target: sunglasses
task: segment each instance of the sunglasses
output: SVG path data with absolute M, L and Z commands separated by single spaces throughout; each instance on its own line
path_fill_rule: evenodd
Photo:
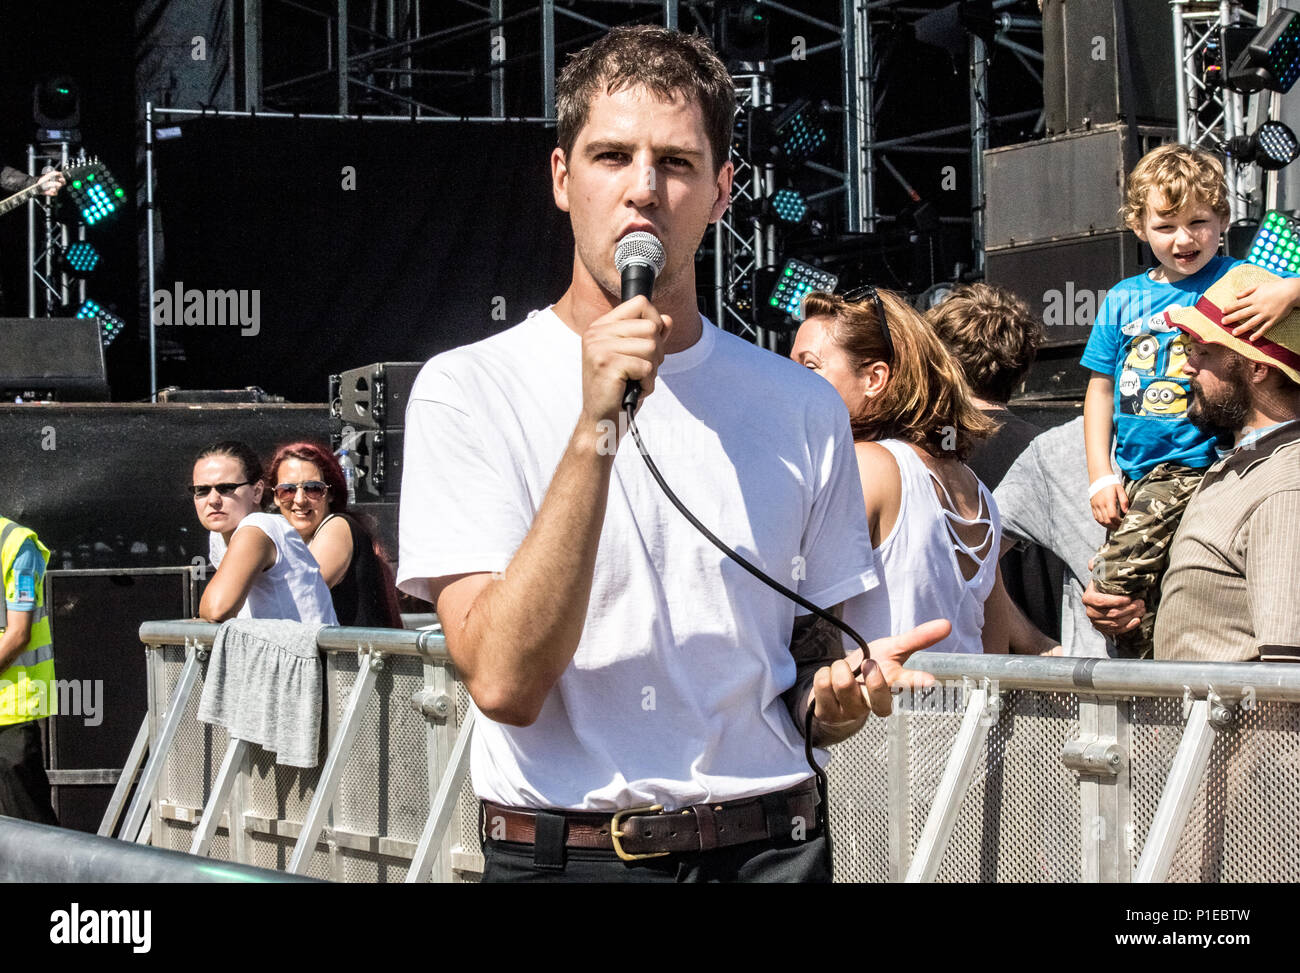
M 873 301 L 881 329 L 883 341 L 886 351 L 886 361 L 892 364 L 895 356 L 895 351 L 883 304 L 875 286 L 869 284 L 850 290 L 841 296 L 847 302 L 855 302 L 868 298 Z
M 322 499 L 329 490 L 328 485 L 318 480 L 311 480 L 298 483 L 279 483 L 272 489 L 277 500 L 286 501 L 293 499 L 300 488 L 309 499 Z
M 244 481 L 239 483 L 229 483 L 194 485 L 189 486 L 188 490 L 194 498 L 201 499 L 206 497 L 214 488 L 220 497 L 231 497 L 237 489 L 245 485 L 251 485 L 251 481 Z

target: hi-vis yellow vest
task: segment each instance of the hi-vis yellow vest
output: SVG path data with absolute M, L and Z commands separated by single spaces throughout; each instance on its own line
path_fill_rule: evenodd
M 35 600 L 30 637 L 25 650 L 9 668 L 0 673 L 0 726 L 14 724 L 54 715 L 56 702 L 54 661 L 49 619 L 44 602 L 44 585 L 38 585 L 35 592 Z M 17 580 L 13 569 L 18 550 L 25 540 L 31 538 L 47 565 L 51 554 L 31 530 L 0 516 L 0 568 L 3 572 L 4 592 L 7 601 L 17 600 Z

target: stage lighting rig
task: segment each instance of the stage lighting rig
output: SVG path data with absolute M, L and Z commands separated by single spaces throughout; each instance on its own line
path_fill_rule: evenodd
M 93 299 L 86 299 L 74 316 L 81 319 L 98 319 L 102 330 L 102 342 L 104 347 L 108 347 L 125 328 L 125 321 L 119 316 L 106 309 Z
M 81 136 L 79 129 L 80 118 L 79 103 L 80 94 L 77 82 L 66 74 L 46 78 L 36 85 L 33 95 L 33 117 L 38 129 L 37 140 L 43 143 L 62 143 L 79 144 Z
M 1243 93 L 1257 92 L 1264 89 L 1285 93 L 1300 79 L 1300 19 L 1295 11 L 1280 7 L 1267 21 L 1232 64 L 1228 74 L 1227 85 L 1234 90 Z
M 1218 32 L 1209 34 L 1200 53 L 1200 64 L 1203 82 L 1207 87 L 1218 88 L 1227 86 L 1227 78 L 1231 67 L 1257 33 L 1256 26 L 1229 25 L 1220 28 Z
M 785 224 L 798 225 L 802 224 L 808 216 L 808 206 L 805 197 L 796 189 L 787 187 L 776 191 L 770 199 L 771 209 L 779 220 Z
M 1246 258 L 1248 262 L 1275 273 L 1300 273 L 1300 220 L 1275 210 L 1271 210 L 1266 213 Z
M 96 161 L 89 164 L 87 171 L 71 180 L 67 187 L 68 196 L 77 208 L 81 218 L 87 225 L 94 225 L 118 210 L 125 203 L 125 192 L 117 183 L 105 165 Z
M 838 282 L 838 277 L 820 268 L 791 257 L 787 260 L 768 299 L 769 317 L 773 314 L 785 316 L 798 323 L 803 320 L 803 299 L 812 291 L 833 292 Z
M 101 258 L 99 253 L 92 243 L 84 241 L 77 241 L 70 244 L 61 254 L 61 265 L 73 276 L 80 279 L 88 278 L 98 265 Z
M 1300 142 L 1289 127 L 1279 121 L 1265 121 L 1251 136 L 1237 136 L 1230 140 L 1227 146 L 1227 154 L 1240 163 L 1255 163 L 1265 170 L 1271 171 L 1280 170 L 1300 156 Z
M 788 106 L 773 122 L 775 146 L 781 159 L 789 163 L 799 163 L 815 156 L 828 144 L 827 131 L 821 121 L 822 106 L 815 107 L 807 99 L 799 99 Z
M 754 0 L 723 0 L 718 21 L 718 52 L 731 69 L 741 64 L 753 64 L 767 59 L 770 55 L 769 22 L 760 4 Z

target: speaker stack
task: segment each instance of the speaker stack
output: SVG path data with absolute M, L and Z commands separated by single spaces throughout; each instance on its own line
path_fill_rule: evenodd
M 423 362 L 383 362 L 345 371 L 330 377 L 332 444 L 336 451 L 344 447 L 350 450 L 357 470 L 356 495 L 358 512 L 369 515 L 378 529 L 380 538 L 390 554 L 395 557 L 397 550 L 397 512 L 401 485 L 404 442 L 404 419 L 411 388 Z
M 1150 267 L 1149 253 L 1119 219 L 1125 176 L 1143 153 L 1175 137 L 1175 83 L 1171 12 L 1168 4 L 1114 0 L 1046 0 L 1044 7 L 1044 93 L 1048 138 L 985 152 L 986 280 L 1014 291 L 1044 318 L 1046 359 L 1077 360 L 1102 297 L 1117 282 Z M 1058 393 L 1082 393 L 1072 385 L 1084 378 L 1082 371 L 1064 387 L 1055 375 Z

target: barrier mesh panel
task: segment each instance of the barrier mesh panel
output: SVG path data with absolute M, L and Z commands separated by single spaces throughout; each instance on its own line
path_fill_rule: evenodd
M 204 671 L 201 667 L 159 780 L 158 794 L 161 800 L 201 810 L 205 806 L 228 743 L 226 730 L 197 722 L 197 711 L 202 692 Z M 160 704 L 166 706 L 170 701 L 185 661 L 184 647 L 169 646 L 161 650 L 163 659 Z
M 1230 729 L 1216 733 L 1206 771 L 1170 868 L 1168 881 L 1208 883 L 1235 882 L 1288 883 L 1300 881 L 1300 707 L 1287 703 L 1261 702 L 1239 710 Z
M 287 872 L 295 841 L 289 837 L 275 836 L 258 833 L 248 835 L 248 845 L 251 857 L 251 864 L 257 867 Z M 319 844 L 310 857 L 304 874 L 310 877 L 325 880 L 332 879 L 328 850 Z
M 1080 879 L 1080 810 L 1077 778 L 1059 762 L 1063 744 L 1079 735 L 1077 698 L 1073 695 L 1003 691 L 1001 709 L 974 764 L 972 777 L 937 874 L 938 882 L 1066 882 Z M 963 718 L 960 694 L 949 687 L 920 695 L 905 717 L 908 721 L 908 766 L 911 783 L 908 804 L 908 848 L 915 851 Z
M 453 830 L 452 850 L 478 857 L 480 872 L 459 871 L 454 874 L 457 881 L 477 881 L 481 876 L 481 848 L 479 824 L 479 804 L 474 794 L 472 776 L 467 774 L 459 797 L 456 816 L 450 826 Z M 455 680 L 456 715 L 457 726 L 463 726 L 468 712 L 470 697 L 462 681 Z
M 909 784 L 906 796 L 906 839 L 910 857 L 918 842 L 962 720 L 963 711 L 960 691 L 940 685 L 931 690 L 896 697 L 896 713 L 907 724 L 906 773 Z
M 1182 700 L 1173 698 L 1138 698 L 1133 700 L 1130 721 L 1131 755 L 1130 778 L 1132 809 L 1133 841 L 1130 847 L 1131 867 L 1135 870 L 1149 834 L 1149 829 L 1181 739 L 1185 722 L 1182 712 Z
M 409 865 L 408 861 L 350 849 L 339 849 L 339 858 L 341 869 L 340 880 L 344 882 L 385 883 L 401 883 L 405 881 Z
M 1079 736 L 1077 697 L 1070 694 L 1045 694 L 1011 691 L 1002 693 L 1003 709 L 990 731 L 937 878 L 941 881 L 1077 882 L 1080 877 L 1080 801 L 1077 776 L 1060 762 L 1064 742 Z
M 155 847 L 188 853 L 197 825 L 171 819 L 163 819 L 161 836 L 155 834 L 151 839 L 150 844 Z M 215 860 L 233 861 L 229 835 L 224 827 L 219 827 L 209 843 L 209 857 Z
M 887 720 L 871 718 L 858 734 L 832 748 L 833 758 L 827 769 L 835 882 L 876 883 L 889 881 L 888 789 L 887 762 Z
M 363 715 L 334 802 L 333 818 L 336 829 L 367 835 L 376 835 L 417 842 L 429 812 L 428 723 L 410 707 L 410 697 L 425 685 L 423 665 L 420 659 L 408 656 L 388 656 L 378 674 L 374 690 Z M 340 727 L 359 668 L 356 654 L 340 653 L 335 661 L 333 685 L 335 724 Z
M 247 793 L 247 810 L 254 815 L 301 824 L 305 818 L 319 778 L 323 755 L 319 757 L 317 766 L 312 768 L 298 768 L 277 764 L 275 755 L 255 745 L 250 747 L 248 760 L 249 772 L 246 779 Z

